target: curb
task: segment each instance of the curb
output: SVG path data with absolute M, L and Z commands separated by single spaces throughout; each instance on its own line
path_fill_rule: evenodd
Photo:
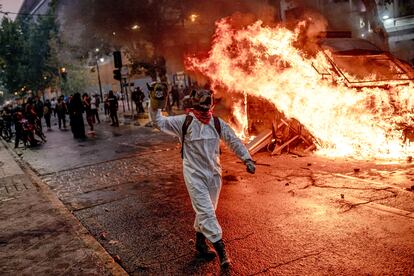
M 50 189 L 48 185 L 44 183 L 28 163 L 23 160 L 0 138 L 0 141 L 23 171 L 24 173 L 28 175 L 33 184 L 38 188 L 40 193 L 46 197 L 46 198 L 51 204 L 68 223 L 74 231 L 77 236 L 83 241 L 85 245 L 93 250 L 96 255 L 103 263 L 106 269 L 110 271 L 112 275 L 129 275 L 112 257 L 105 249 L 89 232 L 71 212 L 66 207 Z

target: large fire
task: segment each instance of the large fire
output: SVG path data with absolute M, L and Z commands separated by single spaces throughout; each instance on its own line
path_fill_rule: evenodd
M 234 29 L 227 18 L 217 22 L 217 28 L 212 47 L 207 58 L 187 58 L 186 65 L 188 70 L 200 72 L 209 79 L 213 87 L 220 86 L 233 93 L 246 93 L 263 98 L 273 104 L 288 117 L 298 119 L 319 141 L 318 153 L 328 156 L 350 156 L 367 159 L 377 158 L 384 159 L 400 159 L 412 154 L 414 147 L 401 144 L 402 131 L 397 127 L 402 123 L 412 124 L 413 96 L 414 88 L 412 84 L 404 86 L 391 85 L 387 88 L 349 88 L 339 80 L 335 82 L 325 79 L 316 71 L 314 67 L 329 68 L 330 64 L 327 58 L 331 53 L 321 51 L 310 57 L 294 46 L 299 38 L 301 24 L 293 31 L 283 27 L 266 27 L 259 21 L 242 29 Z
M 236 123 L 233 127 L 235 131 L 239 138 L 243 139 L 241 140 L 246 140 L 248 137 L 248 127 L 247 106 L 247 94 L 245 94 L 244 101 L 238 101 L 234 103 L 233 104 L 232 109 L 232 113 L 235 119 Z

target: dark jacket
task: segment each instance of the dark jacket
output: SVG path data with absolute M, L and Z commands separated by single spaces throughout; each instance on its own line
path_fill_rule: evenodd
M 112 112 L 116 112 L 118 109 L 118 102 L 117 98 L 113 95 L 114 96 L 108 96 L 107 102 L 108 101 L 109 110 Z

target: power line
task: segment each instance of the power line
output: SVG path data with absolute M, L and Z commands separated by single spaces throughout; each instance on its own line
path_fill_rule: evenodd
M 26 13 L 15 12 L 5 11 L 1 11 L 0 9 L 0 14 L 3 14 L 7 16 L 7 15 L 11 14 L 15 15 L 30 16 L 54 16 L 52 15 L 45 14 L 33 13 L 34 14 Z

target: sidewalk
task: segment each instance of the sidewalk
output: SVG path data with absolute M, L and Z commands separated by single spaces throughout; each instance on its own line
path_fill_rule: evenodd
M 20 167 L 0 140 L 0 218 L 1 222 L 0 231 L 0 275 L 122 275 L 126 273 L 89 234 L 87 230 L 70 214 L 60 202 L 32 172 L 24 167 Z

